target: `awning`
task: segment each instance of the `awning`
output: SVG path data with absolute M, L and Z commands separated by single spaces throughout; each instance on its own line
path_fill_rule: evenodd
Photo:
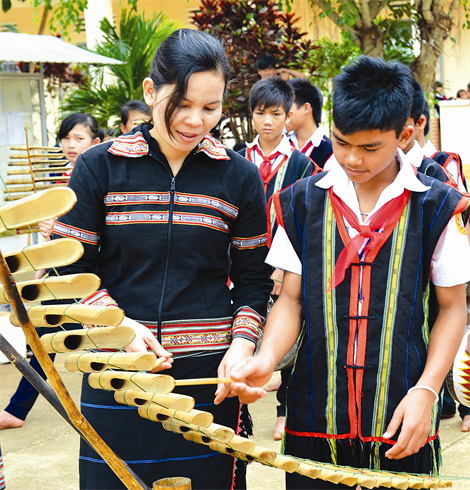
M 18 33 L 2 32 L 0 35 L 0 61 L 51 63 L 77 63 L 100 64 L 121 64 L 121 61 L 111 58 L 95 54 L 63 41 L 55 36 L 41 35 L 33 35 Z

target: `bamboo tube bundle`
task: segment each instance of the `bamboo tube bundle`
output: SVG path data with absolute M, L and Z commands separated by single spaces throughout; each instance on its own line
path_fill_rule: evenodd
M 46 242 L 39 244 L 26 247 L 21 250 L 9 253 L 5 255 L 5 260 L 9 267 L 11 272 L 17 274 L 36 270 L 62 266 L 70 264 L 78 260 L 83 254 L 83 245 L 78 241 L 72 238 L 62 238 L 55 240 Z
M 120 308 L 108 306 L 95 306 L 76 303 L 77 304 L 62 304 L 42 306 L 33 306 L 28 309 L 29 316 L 33 324 L 37 327 L 55 327 L 67 323 L 78 323 L 85 324 L 90 323 L 110 327 L 115 327 L 119 325 L 124 318 L 124 312 Z M 13 311 L 10 316 L 11 324 L 18 325 L 18 320 Z M 114 346 L 109 344 L 108 349 Z M 86 331 L 93 331 L 93 328 Z M 109 342 L 112 343 L 112 338 Z
M 141 417 L 154 421 L 161 422 L 167 421 L 168 419 L 173 418 L 184 423 L 195 425 L 199 427 L 209 427 L 213 421 L 213 416 L 211 413 L 197 410 L 194 409 L 187 412 L 169 409 L 156 405 L 149 404 L 138 408 L 138 410 Z
M 94 353 L 82 352 L 84 353 L 75 353 L 68 356 L 65 360 L 64 366 L 71 372 L 93 373 L 100 372 L 109 369 L 119 369 L 127 371 L 150 371 L 154 368 L 156 361 L 156 356 L 153 352 L 141 353 L 132 352 Z
M 129 344 L 135 338 L 135 331 L 129 327 L 105 327 L 101 328 L 98 327 L 87 330 L 83 329 L 82 330 L 62 331 L 50 334 L 43 335 L 40 340 L 47 353 L 64 353 L 77 350 L 103 348 L 122 348 Z
M 97 290 L 100 285 L 100 278 L 94 274 L 86 273 L 82 274 L 73 274 L 65 276 L 51 276 L 41 279 L 18 282 L 16 285 L 21 298 L 24 303 L 33 302 L 37 302 L 55 299 L 82 298 L 88 296 Z M 0 285 L 0 304 L 4 304 L 8 302 L 3 286 Z
M 168 394 L 175 388 L 175 382 L 173 377 L 167 375 L 163 375 L 144 373 L 133 373 L 122 371 L 116 371 L 110 370 L 99 373 L 90 374 L 88 381 L 91 387 L 95 389 L 101 389 L 109 391 L 125 390 L 129 389 L 160 394 Z M 119 326 L 119 329 L 124 328 Z

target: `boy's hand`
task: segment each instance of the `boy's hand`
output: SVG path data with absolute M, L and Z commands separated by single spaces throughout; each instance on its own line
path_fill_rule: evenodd
M 432 423 L 432 409 L 435 398 L 434 394 L 424 389 L 418 389 L 411 392 L 405 396 L 397 407 L 383 437 L 387 439 L 391 438 L 396 432 L 401 424 L 401 432 L 395 445 L 384 454 L 388 459 L 400 459 L 418 452 L 425 444 L 430 432 Z

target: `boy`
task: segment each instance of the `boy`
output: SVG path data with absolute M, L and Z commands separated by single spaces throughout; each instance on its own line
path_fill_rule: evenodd
M 271 223 L 268 233 L 269 237 L 275 228 L 275 211 L 270 199 L 274 192 L 284 189 L 300 179 L 311 175 L 316 170 L 310 159 L 291 146 L 289 140 L 283 132 L 287 116 L 291 108 L 295 93 L 289 83 L 278 77 L 271 76 L 263 79 L 254 84 L 250 92 L 250 107 L 252 112 L 253 124 L 255 130 L 258 134 L 253 142 L 247 144 L 247 148 L 240 150 L 241 154 L 258 166 L 264 184 L 268 206 L 268 227 Z M 281 370 L 282 385 L 278 389 L 277 397 L 280 403 L 277 409 L 277 420 L 273 436 L 275 440 L 280 440 L 284 431 L 285 413 L 285 391 L 290 373 L 290 369 Z M 278 296 L 281 288 L 283 272 L 275 269 L 271 277 L 275 283 L 271 294 Z
M 297 78 L 289 81 L 295 92 L 295 98 L 291 110 L 288 115 L 287 126 L 288 131 L 294 131 L 290 137 L 291 144 L 296 148 L 300 150 L 321 168 L 323 169 L 326 162 L 332 153 L 332 144 L 330 139 L 325 136 L 321 123 L 323 102 L 323 97 L 321 91 L 307 80 Z
M 276 76 L 276 62 L 274 56 L 269 54 L 265 54 L 260 56 L 257 60 L 255 65 L 258 73 L 261 79 L 265 78 L 269 76 Z
M 362 56 L 335 78 L 333 98 L 333 147 L 336 163 L 330 171 L 301 181 L 279 195 L 276 206 L 279 226 L 267 262 L 285 270 L 281 293 L 269 316 L 261 348 L 258 355 L 234 366 L 228 376 L 238 381 L 225 388 L 236 391 L 244 403 L 264 395 L 260 387 L 270 378 L 273 366 L 298 337 L 304 319 L 296 362 L 289 382 L 285 436 L 285 452 L 292 455 L 335 464 L 404 472 L 437 473 L 439 464 L 439 442 L 438 437 L 439 407 L 435 402 L 463 335 L 466 320 L 465 283 L 470 277 L 470 260 L 467 240 L 457 215 L 469 205 L 469 199 L 443 183 L 415 171 L 398 148 L 405 148 L 413 129 L 405 126 L 411 106 L 414 79 L 410 69 L 398 63 L 387 63 L 380 59 Z M 347 488 L 295 475 L 287 475 L 287 488 Z

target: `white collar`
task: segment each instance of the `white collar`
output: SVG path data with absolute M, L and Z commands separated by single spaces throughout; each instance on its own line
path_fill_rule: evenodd
M 271 154 L 278 152 L 279 152 L 284 155 L 290 156 L 292 152 L 292 148 L 288 138 L 284 133 L 281 140 L 281 141 Z M 246 144 L 247 148 L 254 148 L 256 145 L 262 151 L 261 147 L 259 144 L 259 135 L 257 135 L 252 143 L 248 143 Z
M 416 140 L 414 144 L 414 145 L 406 154 L 406 158 L 414 167 L 418 168 L 422 165 L 421 164 L 424 157 L 424 153 L 423 149 Z
M 425 156 L 430 158 L 435 154 L 437 150 L 435 146 L 433 144 L 431 140 L 427 140 L 424 146 L 423 147 L 423 152 Z
M 425 192 L 429 187 L 421 183 L 416 176 L 415 170 L 402 151 L 398 149 L 395 157 L 398 161 L 400 165 L 400 169 L 394 181 L 382 191 L 373 210 L 369 214 L 369 218 L 386 203 L 402 194 L 405 189 L 415 192 Z M 359 205 L 354 185 L 336 159 L 334 155 L 331 156 L 332 164 L 331 169 L 323 178 L 316 182 L 316 186 L 325 189 L 332 187 L 335 194 L 343 200 L 355 213 L 360 221 L 360 212 Z
M 308 144 L 309 140 L 310 142 L 311 140 L 313 147 L 317 147 L 320 145 L 323 138 L 325 134 L 323 128 L 320 124 L 317 128 L 306 142 L 304 146 Z M 290 136 L 290 138 L 294 144 L 296 148 L 300 150 L 297 135 L 298 134 L 294 131 Z

